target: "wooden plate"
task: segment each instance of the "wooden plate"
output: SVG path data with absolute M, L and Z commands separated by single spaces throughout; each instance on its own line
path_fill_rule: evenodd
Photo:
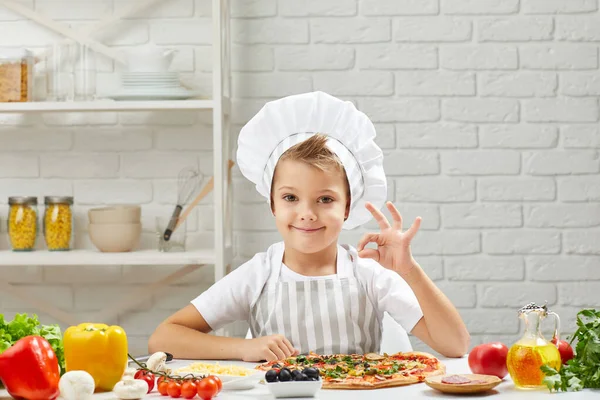
M 449 375 L 426 377 L 425 383 L 434 389 L 447 393 L 478 393 L 487 391 L 493 388 L 503 381 L 496 376 L 476 374 L 449 374 Z M 455 375 L 469 379 L 476 382 L 460 384 L 441 383 L 442 379 L 451 375 Z

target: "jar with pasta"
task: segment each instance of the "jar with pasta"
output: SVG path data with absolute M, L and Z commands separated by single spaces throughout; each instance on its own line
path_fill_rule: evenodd
M 32 101 L 34 80 L 33 74 L 34 62 L 33 53 L 25 49 L 5 48 L 0 48 L 0 102 L 23 102 Z
M 70 250 L 72 246 L 73 234 L 73 215 L 72 211 L 73 197 L 48 196 L 44 198 L 45 206 L 44 221 L 43 226 L 46 245 L 49 251 L 63 251 Z
M 9 241 L 13 251 L 30 251 L 34 249 L 36 243 L 37 233 L 37 218 L 38 214 L 37 209 L 37 197 L 9 197 L 9 208 L 8 227 Z

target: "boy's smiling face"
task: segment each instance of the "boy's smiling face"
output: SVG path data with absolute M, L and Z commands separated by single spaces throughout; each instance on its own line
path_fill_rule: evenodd
M 286 246 L 290 246 L 299 252 L 309 254 L 318 252 L 337 242 L 343 224 L 348 212 L 349 204 L 346 179 L 343 173 L 338 171 L 323 171 L 304 162 L 292 160 L 282 160 L 276 167 L 272 188 L 272 209 L 275 216 L 277 228 L 284 239 Z

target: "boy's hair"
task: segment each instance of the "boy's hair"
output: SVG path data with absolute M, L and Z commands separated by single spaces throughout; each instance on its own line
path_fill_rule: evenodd
M 346 192 L 348 204 L 350 203 L 351 192 L 345 169 L 339 157 L 331 150 L 327 146 L 328 137 L 325 135 L 318 133 L 306 140 L 291 147 L 283 153 L 278 162 L 286 160 L 290 160 L 303 162 L 322 171 L 342 172 L 346 188 Z M 271 204 L 273 204 L 272 194 L 271 192 Z

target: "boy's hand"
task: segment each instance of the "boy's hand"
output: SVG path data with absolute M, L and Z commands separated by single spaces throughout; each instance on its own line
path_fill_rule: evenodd
M 248 362 L 254 362 L 278 360 L 298 355 L 299 353 L 283 335 L 271 335 L 253 339 L 247 339 L 244 344 L 242 349 L 242 360 Z
M 393 218 L 393 226 L 391 226 L 383 213 L 375 208 L 371 203 L 367 203 L 366 207 L 372 214 L 379 225 L 381 233 L 368 233 L 363 236 L 359 242 L 357 248 L 359 257 L 373 259 L 386 268 L 395 271 L 403 276 L 409 273 L 413 267 L 418 266 L 417 262 L 413 259 L 410 248 L 410 243 L 420 227 L 421 218 L 417 217 L 411 227 L 406 231 L 402 233 L 402 218 L 399 212 L 391 202 L 387 202 L 386 204 Z M 371 242 L 377 243 L 377 249 L 365 248 L 366 245 Z

